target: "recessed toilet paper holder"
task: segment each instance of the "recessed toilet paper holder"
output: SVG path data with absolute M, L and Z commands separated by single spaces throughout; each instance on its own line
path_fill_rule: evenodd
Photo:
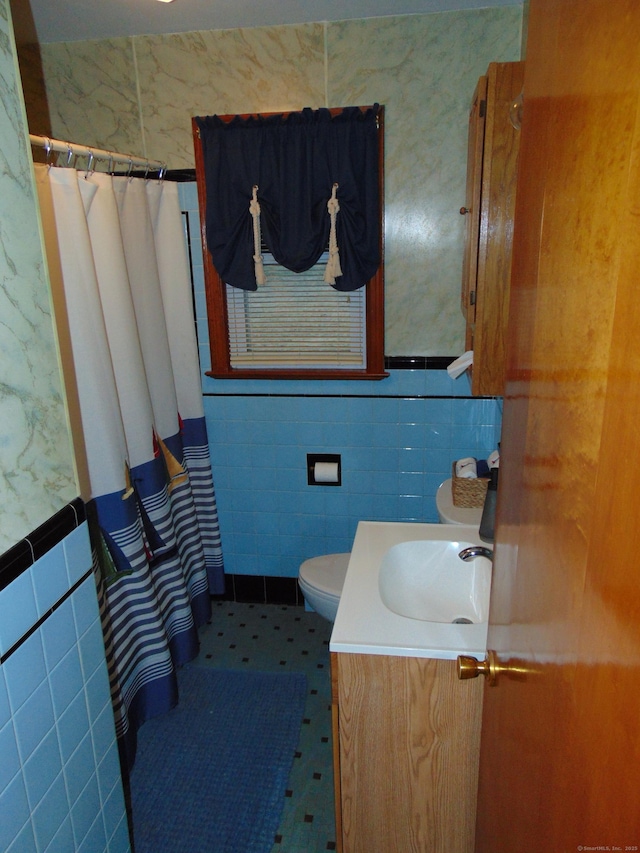
M 340 454 L 307 454 L 307 463 L 308 485 L 331 486 L 341 486 L 341 458 Z

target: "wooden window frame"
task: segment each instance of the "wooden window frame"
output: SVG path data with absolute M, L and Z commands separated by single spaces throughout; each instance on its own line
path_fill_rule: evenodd
M 378 166 L 380 206 L 379 236 L 381 261 L 376 273 L 366 285 L 366 312 L 365 323 L 366 345 L 366 367 L 362 369 L 314 368 L 233 368 L 230 363 L 227 311 L 226 288 L 213 263 L 206 241 L 206 188 L 203 152 L 196 119 L 192 120 L 204 269 L 204 274 L 210 345 L 211 369 L 204 372 L 208 376 L 218 379 L 351 379 L 380 380 L 390 375 L 384 370 L 384 144 L 384 107 L 378 107 L 379 144 L 378 149 Z M 243 119 L 258 115 L 265 116 L 277 113 L 243 114 Z M 341 108 L 330 109 L 331 115 L 340 114 Z M 219 117 L 225 121 L 232 121 L 233 115 Z M 361 107 L 363 112 L 372 107 Z

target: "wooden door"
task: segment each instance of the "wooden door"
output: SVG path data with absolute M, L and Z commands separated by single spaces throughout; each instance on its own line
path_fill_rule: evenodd
M 525 100 L 515 221 L 513 285 L 492 604 L 488 646 L 516 671 L 499 675 L 497 686 L 485 689 L 476 844 L 477 853 L 561 853 L 583 849 L 637 850 L 640 846 L 640 566 L 636 541 L 640 536 L 640 250 L 640 4 L 635 0 L 531 0 L 524 91 Z

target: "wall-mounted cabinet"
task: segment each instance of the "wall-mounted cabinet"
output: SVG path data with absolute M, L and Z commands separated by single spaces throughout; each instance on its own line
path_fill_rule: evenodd
M 517 166 L 520 131 L 515 128 L 510 119 L 511 106 L 523 89 L 524 63 L 490 63 L 486 75 L 480 78 L 473 97 L 469 120 L 467 180 L 465 204 L 460 211 L 466 218 L 466 230 L 461 301 L 466 323 L 465 350 L 473 350 L 472 391 L 474 395 L 503 395 L 505 380 L 506 346 L 511 270 L 511 253 L 516 192 Z

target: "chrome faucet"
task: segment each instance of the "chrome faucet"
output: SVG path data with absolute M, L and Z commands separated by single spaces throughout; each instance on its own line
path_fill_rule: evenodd
M 459 552 L 458 557 L 464 561 L 469 561 L 479 556 L 485 557 L 492 561 L 493 559 L 493 550 L 482 546 L 472 546 L 466 548 Z

